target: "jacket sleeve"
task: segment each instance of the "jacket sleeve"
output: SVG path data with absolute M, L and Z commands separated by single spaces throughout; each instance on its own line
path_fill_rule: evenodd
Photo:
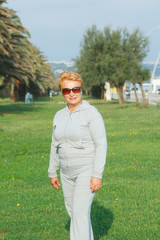
M 95 145 L 95 158 L 93 175 L 92 175 L 93 177 L 102 178 L 103 173 L 106 160 L 107 148 L 107 141 L 105 128 L 103 120 L 99 112 L 97 111 L 93 116 L 92 114 L 92 119 L 89 124 L 89 129 L 93 140 Z
M 50 157 L 49 163 L 48 174 L 49 178 L 52 178 L 57 177 L 57 171 L 59 168 L 59 157 L 57 153 L 57 148 L 55 146 L 55 131 L 54 133 L 56 125 L 55 124 L 55 117 L 53 120 L 53 129 L 52 140 L 51 144 Z

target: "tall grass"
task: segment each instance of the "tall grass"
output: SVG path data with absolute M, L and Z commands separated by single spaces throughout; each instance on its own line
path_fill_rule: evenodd
M 159 214 L 160 206 L 160 108 L 155 106 L 151 106 L 147 108 L 137 107 L 133 103 L 121 106 L 116 101 L 110 102 L 96 101 L 91 103 L 97 108 L 102 115 L 105 123 L 108 143 L 108 151 L 105 169 L 103 179 L 103 187 L 96 195 L 92 207 L 92 223 L 96 240 L 160 240 L 160 227 L 159 229 L 160 218 Z M 57 111 L 65 106 L 62 97 L 58 96 L 51 99 L 47 97 L 38 99 L 28 106 L 23 103 L 10 103 L 9 100 L 0 102 L 0 109 L 1 113 L 0 118 L 1 125 L 0 130 L 0 147 L 1 169 L 0 176 L 1 198 L 1 212 L 0 239 L 7 240 L 64 240 L 69 239 L 69 218 L 65 209 L 63 199 L 62 190 L 56 191 L 51 186 L 47 175 L 52 131 L 52 122 L 54 115 Z

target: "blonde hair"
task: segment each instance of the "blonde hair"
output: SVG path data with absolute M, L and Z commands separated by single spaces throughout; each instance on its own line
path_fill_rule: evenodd
M 66 71 L 62 72 L 59 76 L 58 79 L 60 90 L 62 90 L 62 86 L 64 81 L 66 80 L 71 81 L 78 81 L 80 84 L 81 88 L 83 88 L 83 81 L 81 77 L 77 72 L 73 71 Z

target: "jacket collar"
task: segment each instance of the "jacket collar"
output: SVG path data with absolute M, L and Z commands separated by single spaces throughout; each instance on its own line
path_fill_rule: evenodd
M 74 113 L 85 109 L 89 108 L 90 104 L 85 100 L 82 100 L 82 104 L 79 105 L 72 113 Z M 70 110 L 69 109 L 68 105 L 67 103 L 66 108 L 67 113 L 71 114 Z

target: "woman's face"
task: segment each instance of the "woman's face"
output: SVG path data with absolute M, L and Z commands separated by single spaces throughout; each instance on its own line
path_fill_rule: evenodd
M 81 104 L 82 96 L 82 91 L 81 89 L 80 93 L 73 93 L 71 90 L 69 94 L 65 95 L 64 96 L 63 94 L 64 98 L 68 104 L 68 106 L 72 107 L 77 106 Z M 66 80 L 63 82 L 62 89 L 64 88 L 68 88 L 71 89 L 77 87 L 81 87 L 81 86 L 80 82 L 76 81 L 72 81 Z

